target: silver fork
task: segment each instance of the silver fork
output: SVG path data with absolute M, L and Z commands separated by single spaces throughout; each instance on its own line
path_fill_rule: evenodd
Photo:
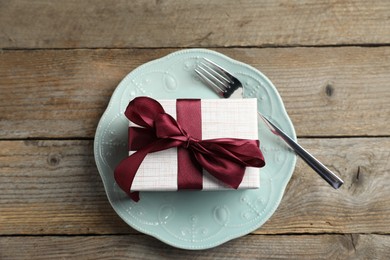
M 225 69 L 208 59 L 205 58 L 196 66 L 195 71 L 203 82 L 212 89 L 219 95 L 224 98 L 228 98 L 236 95 L 240 90 L 242 94 L 243 87 L 242 83 L 235 77 Z M 262 119 L 274 134 L 282 138 L 295 152 L 298 155 L 314 170 L 326 181 L 333 187 L 337 189 L 343 184 L 343 180 L 335 174 L 319 161 L 296 142 L 262 114 L 258 112 L 259 117 Z M 241 94 L 239 98 L 244 98 Z

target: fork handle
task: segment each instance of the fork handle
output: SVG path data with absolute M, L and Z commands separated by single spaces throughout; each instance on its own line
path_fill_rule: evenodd
M 334 188 L 337 189 L 344 183 L 342 179 L 335 174 L 319 161 L 302 147 L 285 133 L 264 116 L 259 113 L 258 114 L 261 118 L 266 121 L 268 127 L 272 127 L 271 131 L 275 134 L 281 137 L 295 152 L 298 155 L 314 170 L 326 181 Z

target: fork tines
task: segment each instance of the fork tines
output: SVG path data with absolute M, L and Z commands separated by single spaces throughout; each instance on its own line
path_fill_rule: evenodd
M 201 62 L 196 66 L 195 71 L 200 78 L 204 83 L 212 88 L 216 93 L 225 98 L 228 98 L 235 90 L 241 86 L 230 73 L 221 67 L 210 60 L 205 58 L 203 58 Z

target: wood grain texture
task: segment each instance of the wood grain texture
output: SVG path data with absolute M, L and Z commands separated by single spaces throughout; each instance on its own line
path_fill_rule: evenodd
M 103 184 L 97 171 L 93 155 L 93 143 L 89 141 L 32 141 L 2 142 L 0 160 L 0 183 L 1 190 L 0 205 L 0 234 L 65 234 L 106 233 L 110 233 L 114 230 L 126 232 L 131 228 L 126 227 L 110 206 L 104 191 Z
M 382 0 L 326 0 L 278 1 L 262 0 L 225 1 L 211 0 L 178 1 L 170 0 L 84 0 L 51 1 L 47 0 L 0 0 L 0 259 L 277 259 L 388 259 L 390 252 L 390 127 L 390 1 Z M 190 47 L 212 48 L 258 69 L 270 78 L 280 93 L 298 135 L 300 143 L 345 180 L 345 185 L 335 191 L 298 158 L 297 166 L 276 212 L 262 227 L 250 234 L 209 250 L 193 251 L 177 249 L 136 231 L 123 222 L 110 206 L 94 161 L 92 140 L 99 120 L 119 82 L 131 71 L 144 63 L 164 56 L 179 49 Z
M 334 190 L 329 186 L 307 165 L 299 159 L 294 173 L 286 190 L 281 204 L 273 217 L 258 231 L 266 233 L 269 226 L 272 232 L 283 233 L 307 232 L 344 233 L 375 233 L 388 234 L 390 230 L 383 227 L 390 226 L 390 206 L 390 181 L 388 177 L 390 170 L 390 164 L 388 160 L 390 156 L 390 138 L 340 138 L 335 139 L 303 139 L 298 141 L 314 155 L 345 181 L 344 185 L 338 190 Z
M 229 242 L 213 249 L 197 251 L 190 251 L 173 248 L 145 235 L 136 235 L 122 236 L 61 237 L 54 236 L 46 237 L 0 237 L 0 258 L 5 259 L 26 259 L 26 255 L 30 259 L 88 259 L 214 259 L 323 259 L 386 259 L 390 253 L 390 237 L 381 235 L 319 235 L 315 236 L 307 235 L 272 236 L 268 235 L 249 235 Z
M 101 180 L 95 166 L 92 151 L 92 141 L 51 141 L 0 141 L 0 235 L 29 234 L 129 234 L 137 233 L 123 223 L 110 206 L 106 197 Z M 345 185 L 336 192 L 300 160 L 288 186 L 281 204 L 272 218 L 261 228 L 254 233 L 261 234 L 310 233 L 381 233 L 385 234 L 390 232 L 390 188 L 388 174 L 390 170 L 390 138 L 358 138 L 324 139 L 302 139 L 301 143 L 345 180 Z
M 11 51 L 0 52 L 0 138 L 93 138 L 98 121 L 106 107 L 111 95 L 118 84 L 129 72 L 145 62 L 158 58 L 175 51 L 175 49 L 132 49 L 128 50 L 71 50 Z M 218 49 L 218 51 L 238 60 L 248 63 L 266 74 L 278 89 L 299 136 L 388 136 L 390 132 L 388 125 L 390 121 L 390 47 L 365 48 L 355 47 L 344 47 L 340 48 L 280 48 Z
M 16 138 L 39 137 L 45 138 L 56 137 L 93 137 L 99 119 L 108 103 L 114 89 L 124 76 L 130 71 L 144 62 L 146 57 L 134 50 L 124 51 L 94 51 L 80 50 L 75 52 L 71 51 L 38 51 L 4 52 L 0 53 L 0 130 L 1 138 Z M 151 58 L 156 57 L 151 50 Z M 128 56 L 122 60 L 121 55 Z M 39 127 L 38 131 L 32 130 Z
M 46 0 L 36 1 L 21 0 L 17 1 L 2 0 L 0 4 L 0 48 L 115 48 L 144 47 L 243 46 L 276 46 L 358 44 L 390 44 L 390 3 L 385 0 L 367 1 L 363 0 L 345 1 L 317 1 L 309 0 L 292 2 L 287 0 L 279 1 L 210 1 L 206 0 L 188 1 L 162 1 L 158 0 L 138 1 L 68 1 L 54 2 Z

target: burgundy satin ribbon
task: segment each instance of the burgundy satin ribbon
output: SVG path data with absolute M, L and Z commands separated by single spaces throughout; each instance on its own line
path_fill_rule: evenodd
M 125 112 L 126 118 L 143 128 L 129 128 L 129 145 L 133 149 L 137 151 L 122 161 L 116 168 L 114 174 L 115 179 L 118 185 L 135 201 L 139 201 L 139 192 L 130 192 L 133 180 L 140 165 L 147 154 L 167 149 L 174 147 L 185 148 L 189 157 L 196 168 L 202 167 L 212 175 L 230 187 L 237 189 L 241 182 L 245 172 L 245 167 L 249 166 L 254 167 L 262 167 L 265 165 L 264 158 L 259 148 L 259 140 L 253 140 L 230 138 L 222 138 L 205 140 L 201 140 L 195 137 L 198 136 L 199 126 L 195 125 L 191 126 L 191 122 L 185 122 L 186 130 L 172 117 L 164 111 L 163 107 L 156 100 L 146 97 L 137 97 L 130 102 Z M 178 102 L 180 111 L 184 107 L 191 108 L 196 103 L 200 104 L 200 100 L 185 100 L 192 105 L 186 104 L 181 107 L 179 99 Z M 191 180 L 192 176 L 187 179 L 183 174 L 184 179 L 180 180 L 182 186 L 191 188 Z M 194 137 L 188 133 L 194 131 L 196 132 Z
M 176 101 L 176 120 L 185 133 L 190 137 L 197 140 L 202 140 L 202 129 L 201 106 L 201 99 L 180 99 Z M 189 152 L 189 141 L 185 146 L 177 148 L 178 170 L 177 182 L 179 190 L 186 189 L 192 189 L 201 190 L 203 187 L 203 182 L 202 167 L 197 163 L 193 161 L 192 153 Z

